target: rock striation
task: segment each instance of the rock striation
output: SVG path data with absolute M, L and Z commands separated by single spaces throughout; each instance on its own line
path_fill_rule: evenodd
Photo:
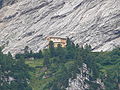
M 48 42 L 44 39 L 48 36 L 66 36 L 71 38 L 74 42 L 79 44 L 80 45 L 91 44 L 94 51 L 99 51 L 103 50 L 104 51 L 113 49 L 115 47 L 120 45 L 120 0 L 13 0 L 14 3 L 10 4 L 8 4 L 1 9 L 0 10 L 0 46 L 4 45 L 5 47 L 3 51 L 5 54 L 9 51 L 13 54 L 21 52 L 25 46 L 29 46 L 32 50 L 37 52 L 39 49 L 43 49 L 46 45 Z M 6 1 L 6 3 L 11 0 L 4 0 Z
M 21 0 L 0 0 L 0 8 L 4 7 L 5 6 L 11 5 Z

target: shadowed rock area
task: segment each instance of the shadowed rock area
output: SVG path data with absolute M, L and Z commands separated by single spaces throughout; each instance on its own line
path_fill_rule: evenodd
M 21 52 L 25 46 L 29 46 L 33 51 L 39 51 L 39 49 L 43 49 L 46 45 L 48 43 L 45 39 L 45 37 L 50 36 L 67 36 L 71 38 L 74 42 L 79 44 L 80 45 L 90 44 L 94 50 L 95 51 L 99 51 L 103 50 L 104 51 L 109 50 L 120 45 L 120 0 L 21 0 L 15 3 L 9 4 L 8 5 L 10 6 L 7 6 L 3 7 L 0 11 L 0 45 L 4 45 L 5 49 L 2 51 L 6 53 L 9 51 L 13 54 Z
M 0 8 L 4 7 L 5 6 L 11 5 L 21 0 L 0 0 Z

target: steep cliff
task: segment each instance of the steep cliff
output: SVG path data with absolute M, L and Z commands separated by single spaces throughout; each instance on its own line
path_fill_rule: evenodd
M 11 5 L 21 0 L 0 0 L 0 8 L 4 7 L 5 6 Z
M 25 46 L 29 46 L 32 50 L 37 51 L 40 49 L 44 48 L 47 43 L 45 39 L 45 37 L 50 35 L 59 36 L 67 36 L 71 38 L 74 42 L 79 44 L 80 45 L 90 44 L 95 51 L 107 50 L 111 50 L 112 48 L 117 46 L 120 45 L 120 0 L 19 0 L 19 1 L 11 5 L 3 7 L 0 11 L 0 45 L 5 45 L 5 49 L 3 50 L 6 54 L 9 50 L 10 51 L 14 54 L 15 53 L 21 52 Z

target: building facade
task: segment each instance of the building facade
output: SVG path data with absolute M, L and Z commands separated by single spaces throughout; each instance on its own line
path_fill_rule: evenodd
M 51 37 L 47 37 L 47 40 L 50 41 L 48 42 L 53 41 L 54 45 L 54 47 L 56 47 L 60 44 L 62 47 L 66 47 L 67 43 L 67 39 L 63 37 L 59 37 L 55 36 L 56 37 L 53 36 Z

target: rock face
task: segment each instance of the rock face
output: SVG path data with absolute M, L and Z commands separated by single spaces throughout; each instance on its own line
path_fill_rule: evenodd
M 0 0 L 0 8 L 5 7 L 3 6 L 11 5 L 21 0 Z
M 0 11 L 0 45 L 4 45 L 5 47 L 6 48 L 2 51 L 6 53 L 10 50 L 13 54 L 16 53 L 21 52 L 25 46 L 29 46 L 33 51 L 37 51 L 40 49 L 44 48 L 47 43 L 48 43 L 45 39 L 45 37 L 54 35 L 55 36 L 67 36 L 71 38 L 74 42 L 79 44 L 80 45 L 90 44 L 94 50 L 95 51 L 107 50 L 111 50 L 112 48 L 120 45 L 120 0 L 19 0 L 19 1 L 11 5 L 3 7 Z
M 83 67 L 80 69 L 81 73 L 79 74 L 77 74 L 77 78 L 72 80 L 70 78 L 69 81 L 69 87 L 65 89 L 68 90 L 85 90 L 89 89 L 89 85 L 84 81 L 87 80 L 89 81 L 89 77 L 88 74 L 89 72 L 86 64 L 83 64 Z
M 68 90 L 89 90 L 90 85 L 86 82 L 87 81 L 85 80 L 90 81 L 89 77 L 91 77 L 89 75 L 89 71 L 87 65 L 85 64 L 83 64 L 82 68 L 78 69 L 80 70 L 80 74 L 77 74 L 77 78 L 72 80 L 70 78 L 69 81 L 69 87 L 65 89 Z M 92 81 L 90 82 L 95 82 L 93 83 L 97 84 L 101 86 L 97 89 L 100 90 L 105 90 L 104 85 L 104 83 L 100 81 L 102 80 L 100 79 L 95 80 L 97 81 Z

